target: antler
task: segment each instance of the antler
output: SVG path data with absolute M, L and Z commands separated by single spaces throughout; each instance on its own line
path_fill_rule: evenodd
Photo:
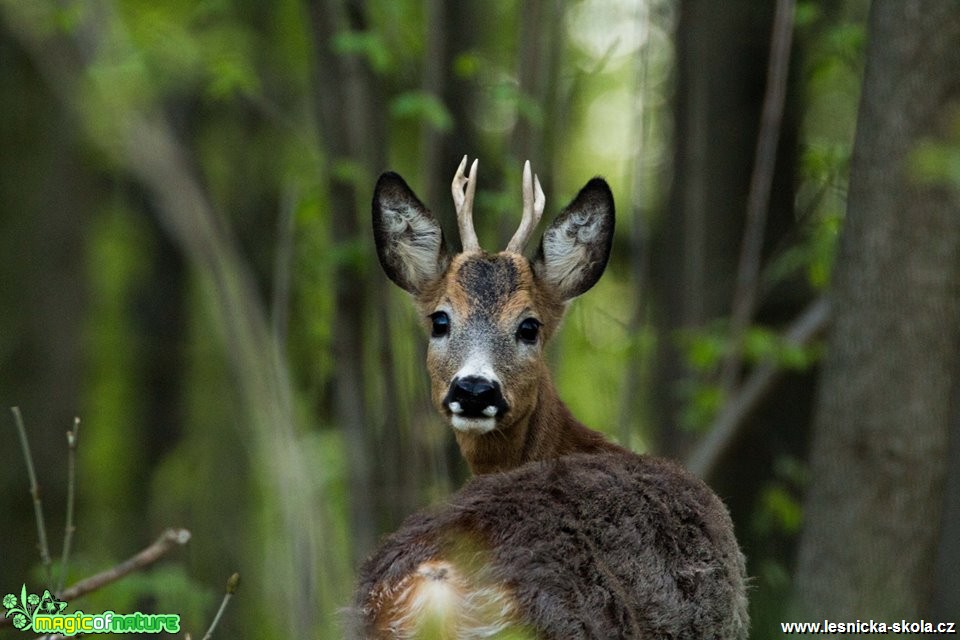
M 476 187 L 476 180 L 478 161 L 475 159 L 470 169 L 469 179 L 463 174 L 467 161 L 466 154 L 460 164 L 451 185 L 452 194 L 456 209 L 459 229 L 464 252 L 480 250 L 478 239 L 473 225 L 472 210 Z
M 538 177 L 532 174 L 529 160 L 524 163 L 523 174 L 523 209 L 522 218 L 518 230 L 508 244 L 505 251 L 510 252 L 521 253 L 529 240 L 530 236 L 542 217 L 545 205 L 545 196 L 542 190 Z

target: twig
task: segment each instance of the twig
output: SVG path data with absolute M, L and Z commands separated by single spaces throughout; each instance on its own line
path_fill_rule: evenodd
M 191 534 L 188 530 L 171 528 L 164 531 L 158 539 L 152 544 L 127 560 L 109 569 L 76 583 L 65 590 L 56 594 L 60 600 L 71 601 L 104 587 L 120 579 L 133 572 L 145 569 L 159 560 L 168 553 L 176 546 L 182 546 L 189 541 Z M 0 619 L 0 627 L 10 625 L 12 620 Z
M 235 573 L 228 579 L 225 593 L 220 606 L 209 628 L 201 640 L 210 640 L 226 608 L 228 603 L 239 586 L 240 577 L 238 573 Z
M 737 394 L 728 402 L 707 433 L 700 441 L 687 460 L 687 468 L 695 474 L 706 479 L 712 475 L 718 462 L 729 447 L 750 414 L 784 374 L 784 368 L 768 363 L 757 367 L 740 387 Z M 786 343 L 799 346 L 807 345 L 825 329 L 830 317 L 829 303 L 824 297 L 812 303 L 794 322 L 783 335 Z
M 60 600 L 71 601 L 102 588 L 134 572 L 143 570 L 161 559 L 176 547 L 185 545 L 191 538 L 190 530 L 169 528 L 163 532 L 157 540 L 152 544 L 118 565 L 75 583 L 63 591 L 55 594 Z M 12 619 L 0 618 L 0 628 L 12 624 Z
M 720 386 L 726 396 L 736 385 L 742 362 L 741 354 L 743 338 L 754 312 L 762 248 L 776 161 L 777 150 L 785 103 L 793 28 L 795 0 L 778 0 L 776 5 L 765 94 L 747 206 L 745 226 L 731 314 L 730 340 L 731 348 L 721 370 Z
M 39 486 L 37 482 L 35 470 L 26 430 L 19 407 L 12 407 L 11 410 L 19 436 L 26 465 L 30 486 L 30 491 L 33 501 L 41 560 L 47 577 L 47 583 L 51 585 L 52 575 L 52 563 L 49 551 Z
M 125 561 L 109 569 L 74 584 L 57 595 L 60 600 L 70 601 L 101 588 L 116 581 L 133 572 L 142 570 L 156 562 L 177 546 L 182 546 L 189 541 L 191 534 L 188 530 L 171 528 L 164 531 L 154 543 Z
M 67 432 L 68 454 L 68 477 L 67 496 L 66 517 L 63 547 L 61 557 L 61 565 L 60 576 L 56 587 L 56 591 L 62 591 L 66 582 L 74 532 L 76 528 L 74 522 L 76 483 L 76 455 L 78 432 L 80 424 L 80 418 L 75 416 L 73 429 Z

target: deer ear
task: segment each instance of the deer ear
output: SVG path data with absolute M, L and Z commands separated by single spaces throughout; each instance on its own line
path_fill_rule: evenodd
M 375 189 L 372 207 L 372 220 L 377 252 L 381 264 L 388 277 L 401 288 L 413 294 L 418 293 L 441 276 L 447 265 L 448 261 L 442 229 L 431 213 L 416 196 L 403 179 L 397 173 L 389 172 L 381 175 Z
M 613 237 L 615 213 L 612 193 L 606 182 L 600 178 L 594 178 L 584 186 L 575 198 L 559 215 L 545 232 L 533 265 L 536 276 L 554 287 L 565 301 L 588 291 L 598 280 L 602 274 L 609 258 Z

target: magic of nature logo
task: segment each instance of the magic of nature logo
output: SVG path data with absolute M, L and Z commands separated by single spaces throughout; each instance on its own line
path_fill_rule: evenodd
M 12 593 L 5 594 L 2 601 L 6 616 L 16 629 L 38 633 L 56 633 L 66 636 L 73 636 L 80 633 L 178 633 L 180 629 L 180 616 L 176 614 L 146 614 L 139 612 L 127 614 L 118 614 L 112 611 L 90 614 L 80 611 L 65 613 L 67 602 L 60 600 L 48 590 L 44 590 L 42 595 L 28 593 L 24 583 L 18 596 Z

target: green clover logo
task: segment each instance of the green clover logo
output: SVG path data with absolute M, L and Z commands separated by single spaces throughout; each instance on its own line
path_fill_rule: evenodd
M 48 590 L 44 590 L 43 594 L 39 601 L 38 609 L 41 613 L 50 615 L 61 614 L 67 606 L 67 602 L 59 600 Z
M 12 620 L 13 626 L 19 630 L 28 631 L 32 629 L 35 616 L 39 614 L 48 614 L 53 615 L 62 613 L 68 604 L 60 600 L 48 590 L 44 590 L 43 595 L 28 593 L 24 584 L 18 597 L 14 594 L 7 594 L 3 596 L 2 601 L 6 618 Z

